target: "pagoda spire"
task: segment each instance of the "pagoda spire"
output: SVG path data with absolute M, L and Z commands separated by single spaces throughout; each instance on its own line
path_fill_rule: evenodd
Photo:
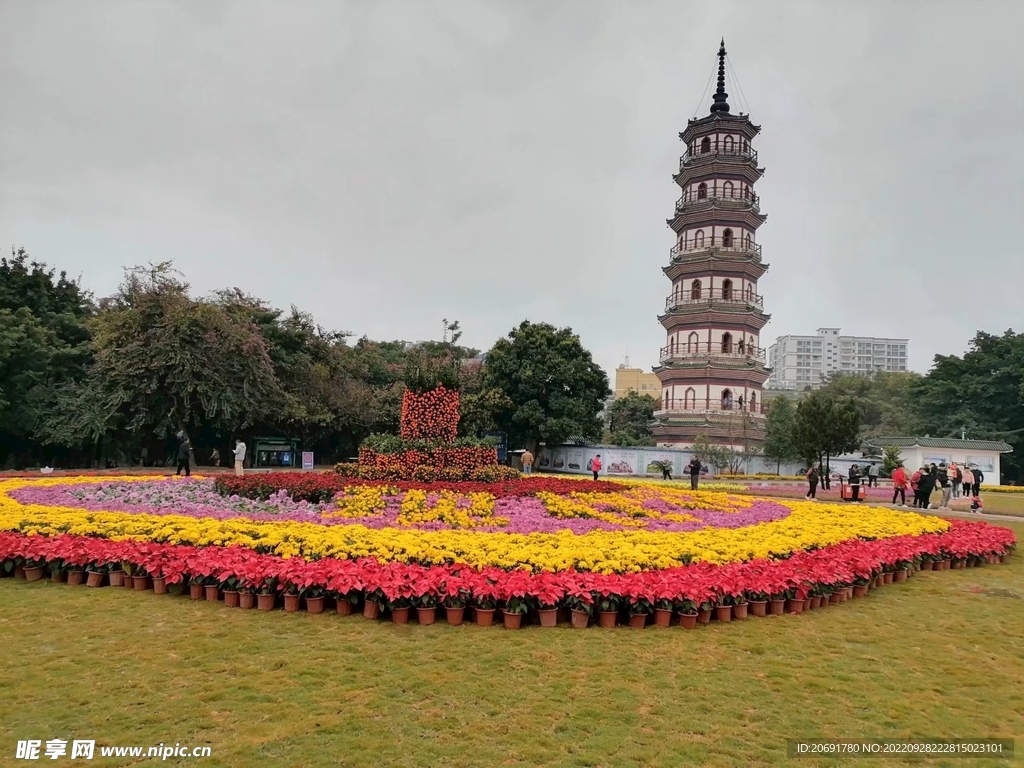
M 718 54 L 719 62 L 718 72 L 717 89 L 714 95 L 714 101 L 710 108 L 710 113 L 713 114 L 720 112 L 728 114 L 730 111 L 730 107 L 727 101 L 728 95 L 725 90 L 725 61 L 726 51 L 724 43 L 724 38 L 722 38 Z

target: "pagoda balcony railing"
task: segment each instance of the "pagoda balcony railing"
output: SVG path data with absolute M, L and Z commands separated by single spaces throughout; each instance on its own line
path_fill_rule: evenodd
M 699 146 L 693 151 L 688 151 L 681 156 L 679 167 L 680 171 L 688 166 L 706 161 L 716 160 L 720 158 L 732 160 L 737 158 L 750 161 L 757 165 L 758 153 L 750 147 L 739 144 L 720 143 L 716 142 L 712 144 L 710 148 L 703 152 Z
M 732 341 L 728 343 L 716 342 L 700 342 L 680 343 L 674 346 L 663 347 L 660 351 L 660 361 L 665 362 L 676 360 L 687 360 L 703 358 L 719 358 L 740 361 L 744 360 L 757 361 L 762 361 L 766 360 L 765 349 L 743 345 L 741 348 L 739 341 Z
M 762 403 L 756 401 L 739 403 L 740 398 L 736 397 L 729 400 L 725 400 L 701 398 L 675 399 L 662 400 L 658 409 L 654 411 L 654 416 L 667 415 L 696 415 L 704 413 L 731 413 L 738 414 L 742 413 L 761 414 L 766 412 Z
M 710 190 L 686 191 L 676 202 L 676 212 L 682 211 L 685 207 L 696 207 L 706 205 L 712 205 L 727 209 L 750 210 L 759 213 L 759 197 L 745 188 L 743 191 L 727 188 L 719 188 Z
M 761 295 L 735 290 L 726 290 L 716 289 L 714 290 L 686 291 L 669 295 L 666 300 L 666 311 L 682 306 L 693 306 L 722 304 L 729 305 L 763 308 L 763 299 Z
M 670 253 L 673 260 L 687 258 L 711 251 L 720 254 L 743 256 L 751 256 L 760 262 L 761 256 L 761 245 L 748 240 L 735 237 L 729 238 L 718 236 L 714 237 L 697 238 L 678 243 L 671 249 Z

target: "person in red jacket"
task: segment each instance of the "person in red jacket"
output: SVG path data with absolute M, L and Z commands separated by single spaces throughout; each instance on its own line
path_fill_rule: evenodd
M 891 477 L 894 489 L 894 493 L 892 502 L 895 506 L 897 497 L 901 498 L 900 507 L 906 507 L 906 490 L 908 483 L 906 473 L 902 465 L 899 465 L 893 472 Z
M 590 467 L 593 473 L 593 478 L 595 481 L 598 480 L 598 476 L 602 466 L 601 457 L 599 453 L 591 460 Z

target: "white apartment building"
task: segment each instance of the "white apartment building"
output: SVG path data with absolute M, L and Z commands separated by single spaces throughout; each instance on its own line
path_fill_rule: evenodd
M 908 339 L 900 339 L 848 336 L 840 335 L 840 328 L 819 328 L 814 336 L 787 335 L 779 337 L 768 349 L 768 365 L 772 371 L 765 386 L 772 389 L 802 389 L 808 386 L 817 387 L 833 373 L 867 374 L 882 371 L 907 371 Z

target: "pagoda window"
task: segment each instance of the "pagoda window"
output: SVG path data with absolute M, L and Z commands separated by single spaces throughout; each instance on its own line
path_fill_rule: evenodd
M 691 300 L 696 301 L 700 300 L 702 296 L 702 284 L 700 280 L 694 280 L 691 285 Z
M 744 250 L 748 251 L 750 250 L 751 240 L 749 233 L 744 233 L 743 238 L 743 242 Z
M 699 350 L 699 336 L 697 332 L 690 332 L 687 343 L 687 352 L 693 354 L 697 353 Z
M 749 399 L 749 409 L 752 413 L 757 411 L 757 397 L 756 393 L 751 393 Z
M 749 200 L 751 195 L 749 186 L 744 186 L 743 189 L 743 195 L 744 199 Z
M 704 247 L 704 234 L 703 230 L 698 230 L 694 236 L 694 247 L 698 249 Z
M 665 390 L 664 395 L 664 410 L 668 410 L 670 406 L 670 394 L 669 390 Z
M 749 335 L 748 340 L 748 354 L 754 354 L 755 350 L 753 337 Z
M 730 389 L 726 389 L 722 391 L 721 400 L 721 404 L 722 410 L 732 410 L 733 400 L 732 393 Z
M 708 192 L 707 184 L 702 182 L 698 185 L 697 190 L 697 200 L 703 200 L 707 199 L 707 190 Z
M 722 244 L 724 248 L 729 248 L 733 246 L 733 232 L 731 228 L 727 228 L 723 231 L 722 238 Z
M 747 153 L 748 151 L 749 146 L 747 141 L 745 138 L 741 140 L 741 149 L 743 153 Z
M 734 184 L 730 181 L 726 181 L 723 186 L 723 197 L 730 199 L 734 197 Z
M 722 284 L 722 299 L 729 302 L 733 297 L 733 284 L 731 279 L 725 279 Z
M 703 154 L 709 153 L 711 150 L 711 141 L 709 137 L 705 137 L 701 140 L 700 149 L 700 153 Z
M 735 142 L 731 135 L 727 135 L 724 140 L 724 153 L 729 154 L 733 154 L 735 150 L 734 149 Z
M 691 410 L 695 408 L 696 394 L 694 388 L 688 387 L 684 393 L 684 398 L 683 407 L 687 410 Z
M 721 351 L 724 353 L 732 353 L 733 349 L 733 338 L 731 334 L 727 332 L 722 336 L 721 343 Z

